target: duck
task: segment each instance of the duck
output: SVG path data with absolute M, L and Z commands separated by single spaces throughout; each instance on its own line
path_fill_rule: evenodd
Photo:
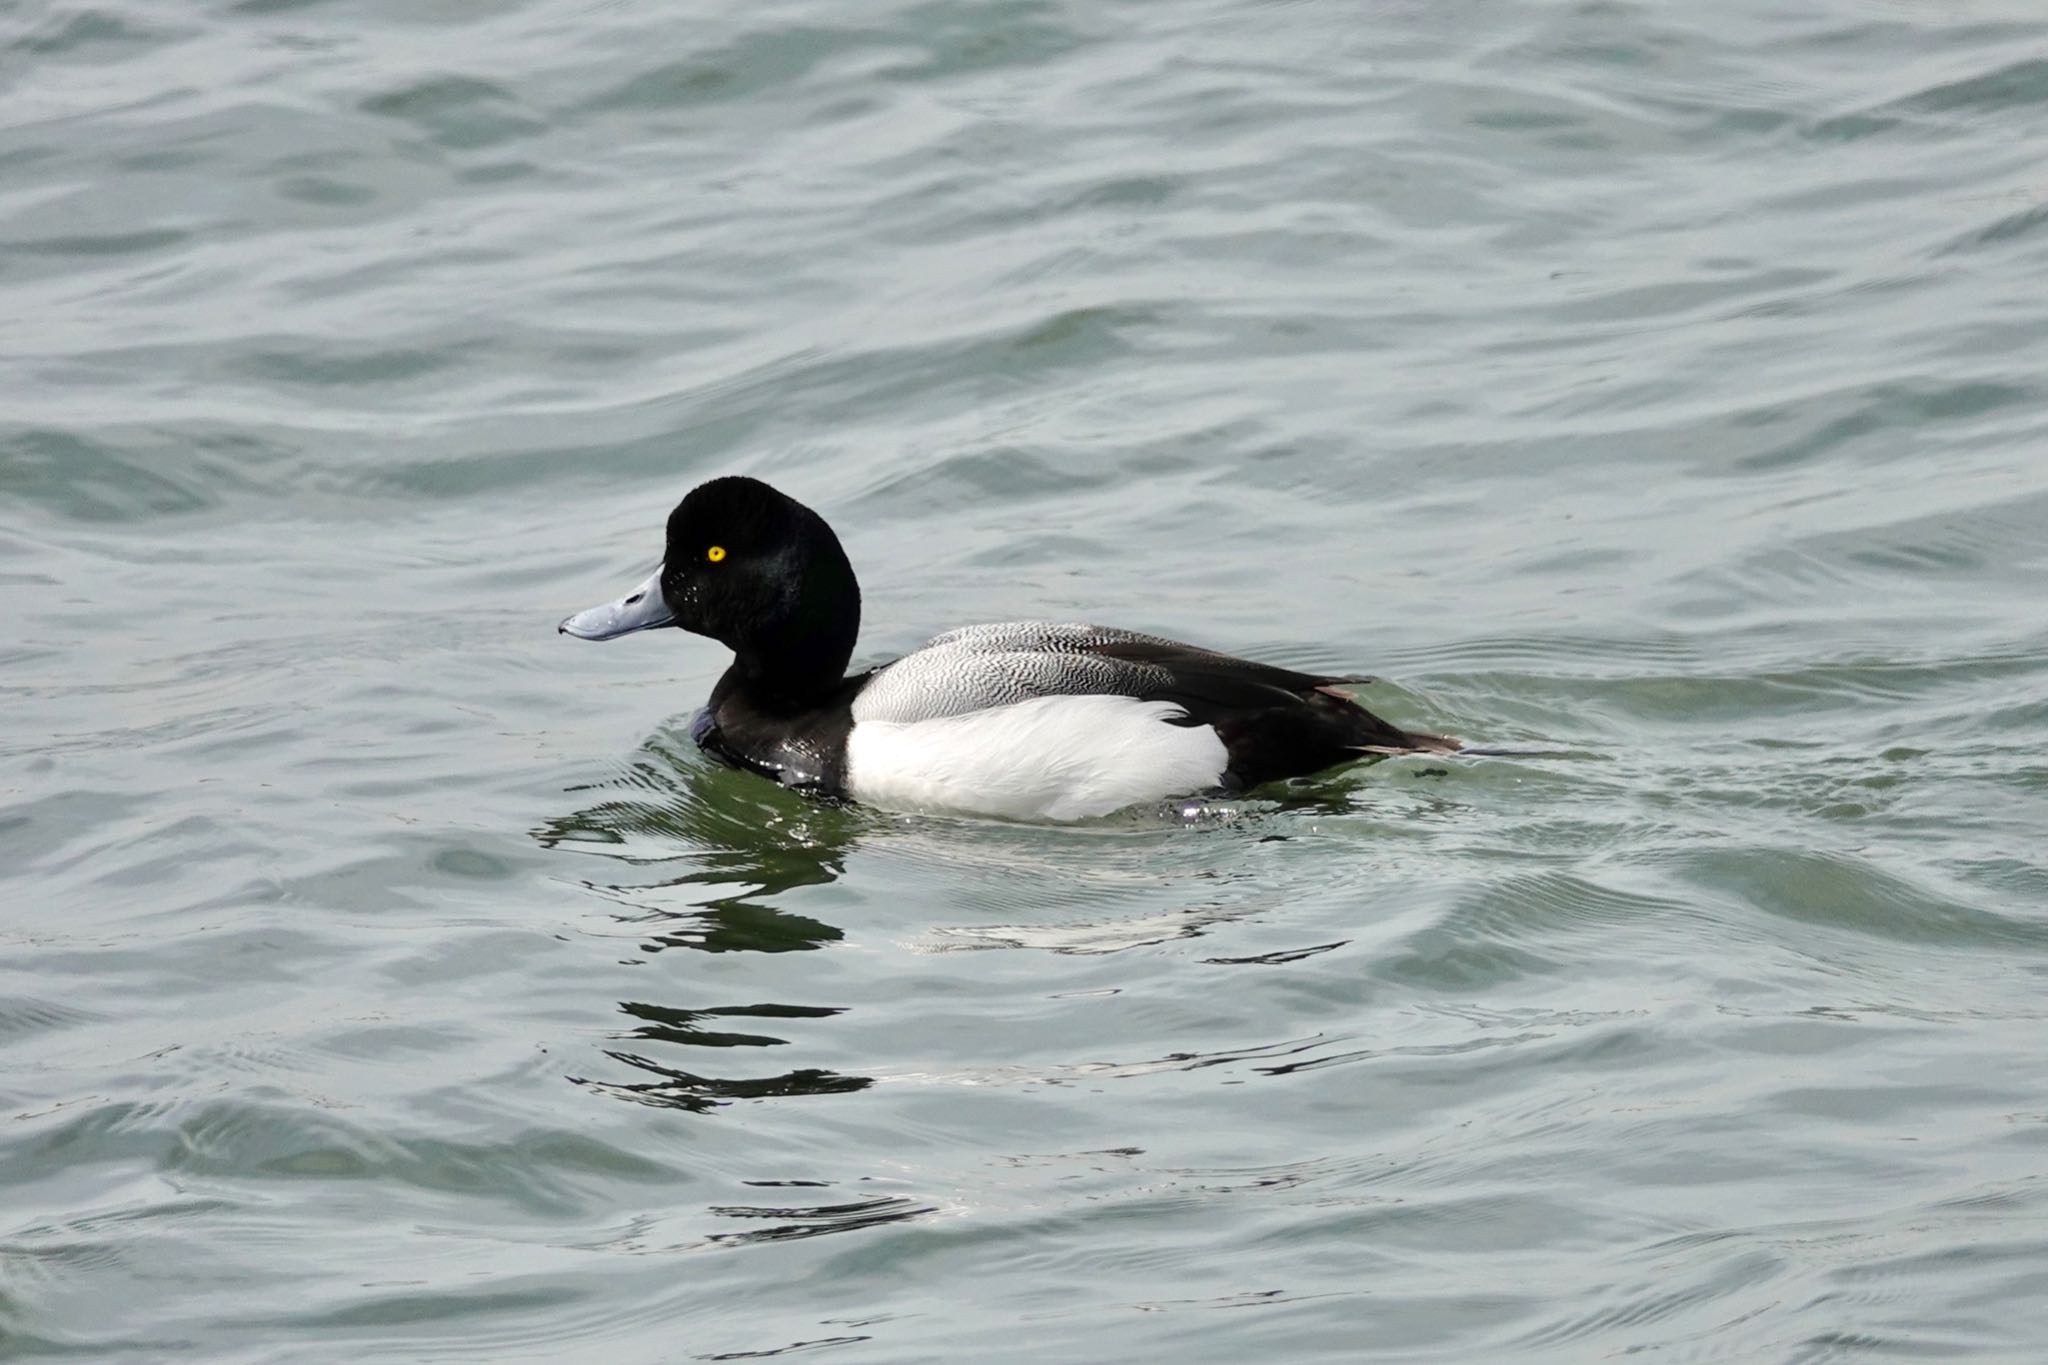
M 892 810 L 1055 822 L 1090 820 L 1147 803 L 1248 792 L 1262 785 L 1381 755 L 1455 753 L 1466 746 L 1453 737 L 1404 730 L 1365 709 L 1352 689 L 1374 678 L 1300 672 L 1133 630 L 1077 623 L 1009 621 L 952 628 L 891 662 L 848 674 L 861 620 L 860 585 L 837 536 L 819 513 L 756 478 L 730 475 L 700 484 L 683 497 L 667 519 L 664 557 L 654 573 L 627 595 L 562 619 L 559 633 L 591 642 L 672 626 L 718 641 L 734 656 L 690 726 L 693 738 L 711 757 L 813 796 Z

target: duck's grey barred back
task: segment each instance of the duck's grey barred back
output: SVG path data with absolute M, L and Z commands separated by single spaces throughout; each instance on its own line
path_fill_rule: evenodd
M 1004 622 L 964 627 L 938 635 L 913 652 L 877 671 L 851 704 L 854 722 L 915 722 L 962 714 L 1044 696 L 1103 694 L 1137 695 L 1171 681 L 1166 670 L 1158 665 L 1104 657 L 1091 649 L 1108 644 L 1174 644 L 1163 637 L 1078 623 Z
M 1165 637 L 1109 627 L 1080 623 L 1055 623 L 1040 620 L 975 624 L 947 631 L 929 639 L 919 650 L 958 646 L 990 652 L 1037 652 L 1060 653 L 1086 651 L 1103 644 L 1130 643 L 1173 646 L 1178 643 Z

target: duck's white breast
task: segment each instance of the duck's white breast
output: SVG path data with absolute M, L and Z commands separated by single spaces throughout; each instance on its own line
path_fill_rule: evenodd
M 1020 819 L 1077 820 L 1106 814 L 1136 803 L 1196 793 L 1220 784 L 1228 761 L 1226 748 L 1211 726 L 1168 723 L 1186 714 L 1172 703 L 1114 695 L 1044 696 L 963 714 L 909 722 L 857 721 L 848 738 L 847 790 L 860 802 L 893 809 L 947 810 Z

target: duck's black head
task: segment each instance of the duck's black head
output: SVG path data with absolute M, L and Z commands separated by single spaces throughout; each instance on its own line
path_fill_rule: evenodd
M 664 566 L 640 588 L 618 601 L 567 618 L 559 629 L 585 639 L 605 639 L 657 626 L 674 625 L 720 641 L 733 650 L 741 677 L 760 699 L 799 705 L 814 700 L 842 680 L 859 631 L 860 601 L 856 579 L 834 532 L 815 512 L 756 479 L 735 476 L 712 480 L 689 492 L 669 516 Z

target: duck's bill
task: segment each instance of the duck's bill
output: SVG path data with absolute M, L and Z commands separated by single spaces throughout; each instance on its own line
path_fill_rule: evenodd
M 576 613 L 559 623 L 558 632 L 587 640 L 605 640 L 647 629 L 675 625 L 675 618 L 661 594 L 660 583 L 662 570 L 658 568 L 653 575 L 633 591 L 620 599 Z

